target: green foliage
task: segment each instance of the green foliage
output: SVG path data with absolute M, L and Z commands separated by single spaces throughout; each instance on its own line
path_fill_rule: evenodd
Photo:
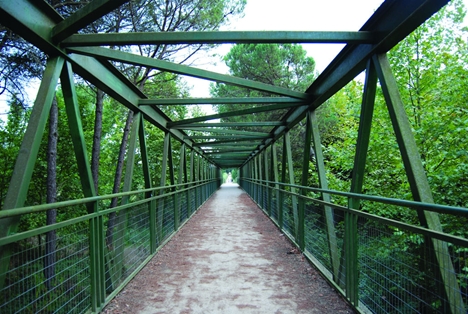
M 435 200 L 443 204 L 468 207 L 468 192 L 462 187 L 467 185 L 468 141 L 466 135 L 468 131 L 468 119 L 466 118 L 468 98 L 466 92 L 468 85 L 466 78 L 468 74 L 468 59 L 467 54 L 468 46 L 465 40 L 466 31 L 462 29 L 461 24 L 465 15 L 465 9 L 462 1 L 453 1 L 409 36 L 391 51 L 390 56 L 394 72 L 400 87 L 400 92 L 412 125 L 425 170 L 427 171 L 430 183 L 433 189 Z
M 306 52 L 301 45 L 293 44 L 239 44 L 233 46 L 229 52 L 224 58 L 224 60 L 229 68 L 232 75 L 243 78 L 303 92 L 310 84 L 315 76 L 315 62 L 313 58 L 306 55 Z M 224 86 L 224 88 L 219 87 L 218 93 L 229 93 L 232 87 Z M 253 91 L 243 91 L 246 92 L 253 93 Z
M 0 178 L 0 208 L 3 207 L 4 198 L 5 198 L 12 174 L 16 156 L 19 151 L 21 141 L 24 135 L 31 110 L 23 107 L 16 97 L 13 97 L 9 103 L 10 111 L 7 117 L 6 121 L 0 120 L 0 137 L 1 141 L 0 152 L 0 159 L 3 161 L 0 165 L 0 170 L 2 174 Z
M 464 8 L 461 1 L 454 1 L 426 22 L 390 51 L 389 58 L 407 112 L 436 203 L 468 207 L 468 195 L 466 189 L 468 175 L 467 160 L 468 143 L 467 139 L 468 123 L 466 116 L 468 108 L 467 79 L 468 72 L 466 33 L 461 26 L 464 14 Z M 319 110 L 321 135 L 330 189 L 349 191 L 355 151 L 361 102 L 362 83 L 356 81 L 349 84 L 330 99 Z M 386 105 L 380 88 L 378 88 L 371 132 L 363 191 L 368 194 L 407 199 L 412 199 L 407 178 Z M 416 216 L 396 207 L 366 204 L 362 208 L 367 211 L 412 223 L 416 222 Z
M 237 44 L 232 47 L 230 52 L 223 58 L 230 70 L 230 74 L 234 76 L 295 90 L 303 92 L 309 86 L 315 77 L 315 61 L 306 55 L 306 51 L 300 45 L 290 44 Z M 274 96 L 269 93 L 223 84 L 211 84 L 210 89 L 210 94 L 214 97 L 253 97 Z M 222 118 L 221 121 L 228 121 L 232 122 L 239 121 L 275 121 L 279 120 L 286 110 L 278 110 L 273 112 L 263 112 L 237 117 Z M 222 104 L 213 106 L 218 113 L 228 112 L 235 110 L 246 109 L 245 105 L 224 105 Z M 261 131 L 265 132 L 265 128 L 253 128 L 250 130 Z M 254 108 L 261 105 L 253 105 L 249 108 Z

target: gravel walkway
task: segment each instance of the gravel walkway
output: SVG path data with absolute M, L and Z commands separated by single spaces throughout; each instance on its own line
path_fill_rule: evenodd
M 261 313 L 354 313 L 350 307 L 304 259 L 292 246 L 276 227 L 236 184 L 222 186 L 177 234 L 102 312 L 107 313 Z

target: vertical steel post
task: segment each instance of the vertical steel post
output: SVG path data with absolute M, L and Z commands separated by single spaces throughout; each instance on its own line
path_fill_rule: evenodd
M 204 160 L 202 156 L 200 154 L 199 159 L 199 167 L 200 193 L 200 200 L 199 205 L 200 207 L 203 203 L 205 199 L 205 189 L 204 182 L 203 182 L 205 178 L 204 177 Z
M 275 192 L 275 204 L 271 206 L 275 206 L 275 207 L 277 211 L 277 217 L 276 217 L 278 220 L 278 211 L 280 207 L 280 193 L 279 189 L 280 189 L 278 182 L 279 182 L 278 163 L 277 154 L 276 143 L 271 144 L 271 169 L 273 173 L 273 181 L 275 182 L 274 186 Z M 279 225 L 279 221 L 277 221 L 278 223 Z
M 22 207 L 25 201 L 41 142 L 49 115 L 50 109 L 59 77 L 63 67 L 64 59 L 59 57 L 48 59 L 43 76 L 34 105 L 22 143 L 15 162 L 15 166 L 13 172 L 5 199 L 3 209 L 10 209 Z M 8 235 L 16 232 L 20 217 L 16 216 L 11 218 L 5 218 L 0 220 L 0 237 L 5 237 Z M 0 274 L 5 274 L 8 266 L 7 258 L 0 266 Z M 0 251 L 0 258 L 8 256 L 8 248 L 2 248 Z M 4 278 L 0 276 L 0 288 L 3 288 Z
M 173 160 L 172 143 L 171 145 L 172 139 L 170 135 L 169 134 L 168 146 L 168 150 L 167 152 L 168 156 L 168 160 L 169 178 L 170 186 L 172 186 L 169 191 L 173 192 L 175 191 L 174 184 L 175 186 L 175 182 L 174 165 Z M 176 222 L 176 218 L 180 217 L 179 215 L 178 208 L 176 202 L 176 197 L 177 196 L 173 195 L 171 197 L 172 201 L 174 220 L 174 227 L 175 229 Z
M 140 121 L 139 136 L 140 149 L 142 158 L 142 162 L 143 172 L 145 184 L 145 188 L 150 189 L 153 187 L 152 184 L 150 168 L 149 163 L 148 154 L 146 142 L 146 137 L 144 123 L 143 115 L 140 115 Z M 157 245 L 156 220 L 156 200 L 151 200 L 148 205 L 149 214 L 150 238 L 150 250 L 151 254 L 155 253 L 157 249 Z M 153 196 L 152 192 L 148 192 L 145 196 L 146 198 L 150 198 Z
M 314 148 L 317 172 L 318 173 L 319 185 L 322 189 L 328 189 L 328 183 L 326 175 L 325 165 L 323 155 L 320 135 L 316 113 L 314 111 L 310 113 L 310 118 L 312 133 L 312 139 Z M 326 223 L 328 244 L 329 253 L 333 270 L 334 281 L 338 281 L 340 260 L 337 245 L 333 209 L 329 206 L 324 206 L 324 210 Z M 326 202 L 331 202 L 329 193 L 321 193 L 322 200 Z
M 161 167 L 161 173 L 160 186 L 162 187 L 166 186 L 167 176 L 167 171 L 169 155 L 170 145 L 170 133 L 166 132 L 165 134 L 163 152 L 163 158 Z M 162 197 L 158 203 L 157 214 L 157 224 L 158 244 L 162 243 L 163 235 L 163 225 L 165 202 Z M 161 189 L 160 194 L 161 195 L 165 194 L 165 189 Z
M 263 152 L 264 160 L 264 164 L 265 182 L 265 191 L 264 198 L 265 196 L 264 204 L 266 211 L 270 217 L 271 215 L 271 207 L 272 199 L 270 191 L 271 191 L 270 183 L 267 181 L 270 181 L 270 169 L 269 156 L 270 156 L 269 152 L 272 148 L 270 147 Z
M 106 266 L 113 264 L 112 267 L 108 267 L 109 270 L 107 274 L 110 280 L 110 285 L 115 288 L 114 283 L 119 283 L 125 270 L 124 260 L 125 240 L 125 235 L 127 230 L 128 214 L 128 209 L 118 211 L 115 226 L 113 247 L 114 247 L 113 251 L 106 254 Z M 128 146 L 126 160 L 123 189 L 124 192 L 131 190 L 135 161 L 135 153 L 137 145 L 137 140 L 141 122 L 141 113 L 135 113 L 133 117 Z M 129 200 L 127 196 L 121 198 L 121 204 L 127 204 Z M 105 245 L 104 249 L 108 248 Z
M 202 202 L 202 189 L 200 185 L 201 183 L 202 178 L 201 177 L 201 158 L 198 154 L 196 160 L 197 166 L 196 170 L 197 182 L 197 203 L 196 207 L 197 209 L 201 206 Z
M 304 142 L 303 159 L 302 167 L 301 186 L 308 186 L 309 171 L 310 151 L 311 148 L 312 130 L 311 113 L 312 112 L 308 111 L 306 117 L 306 129 Z M 305 247 L 305 200 L 302 198 L 299 199 L 298 214 L 298 221 L 299 225 L 298 228 L 297 241 L 301 250 L 304 251 Z M 301 188 L 300 195 L 307 195 L 307 190 Z
M 62 70 L 61 77 L 62 88 L 70 132 L 73 144 L 83 191 L 85 197 L 91 197 L 96 195 L 86 148 L 86 145 L 74 83 L 73 74 L 70 63 L 65 63 Z M 105 301 L 105 287 L 104 234 L 103 217 L 99 216 L 91 219 L 90 224 L 90 247 L 91 293 L 92 307 L 97 310 Z M 97 202 L 93 202 L 88 205 L 88 212 L 98 212 Z
M 258 199 L 258 188 L 257 181 L 258 177 L 257 172 L 258 167 L 257 166 L 257 158 L 256 155 L 253 159 L 252 168 L 253 166 L 252 177 L 253 181 L 254 179 L 253 188 L 253 198 L 256 203 Z
M 248 189 L 248 193 L 252 196 L 254 191 L 253 189 L 253 185 L 252 180 L 254 178 L 253 173 L 253 160 L 250 160 L 246 166 L 247 170 L 246 174 L 249 181 L 247 184 Z
M 186 144 L 182 143 L 180 150 L 180 164 L 178 178 L 178 182 L 179 186 L 187 181 L 186 157 Z M 179 229 L 180 225 L 180 213 L 182 206 L 182 198 L 181 196 L 177 196 L 176 198 L 178 210 L 178 219 L 176 219 L 175 228 L 177 230 Z M 188 196 L 186 199 L 187 205 L 188 203 Z M 182 188 L 182 189 L 185 188 L 185 184 Z M 184 193 L 187 195 L 189 194 Z
M 265 209 L 263 205 L 264 193 L 264 188 L 262 184 L 263 176 L 263 169 L 262 158 L 262 154 L 261 152 L 258 156 L 257 154 L 257 161 L 258 167 L 257 171 L 258 177 L 258 203 L 259 205 L 262 209 L 263 210 Z
M 286 139 L 286 133 L 283 137 L 282 161 L 281 174 L 281 181 L 282 183 L 286 183 L 286 174 L 287 156 L 286 152 L 287 148 L 286 149 L 287 144 Z M 280 195 L 278 213 L 278 223 L 281 229 L 284 229 L 284 205 L 285 193 L 281 191 L 280 190 Z M 282 185 L 280 189 L 285 191 L 286 187 Z
M 412 194 L 415 201 L 419 201 L 427 203 L 434 203 L 432 193 L 427 179 L 413 134 L 409 120 L 399 93 L 397 85 L 389 64 L 386 54 L 373 56 L 373 59 L 377 73 L 387 105 L 390 116 L 402 158 Z M 446 295 L 450 304 L 451 313 L 461 313 L 466 311 L 465 307 L 448 249 L 447 243 L 439 240 L 432 239 L 433 251 L 438 262 L 441 276 Z M 418 210 L 419 219 L 422 225 L 436 231 L 442 232 L 442 227 L 437 213 L 422 210 Z
M 292 150 L 291 146 L 290 133 L 288 132 L 284 134 L 285 140 L 285 152 L 287 160 L 289 179 L 289 184 L 295 184 L 294 171 L 292 155 Z M 299 225 L 298 206 L 298 198 L 293 195 L 291 197 L 292 201 L 292 205 L 294 221 L 294 236 L 297 241 Z M 291 192 L 296 194 L 296 188 L 291 187 Z
M 190 184 L 190 188 L 194 186 L 195 178 L 195 153 L 193 149 L 192 148 L 190 155 L 190 182 L 193 184 Z M 193 196 L 193 207 L 190 207 L 190 215 L 195 211 L 196 207 L 196 193 L 195 189 L 192 189 L 189 191 L 191 196 L 192 194 Z
M 351 184 L 351 192 L 360 194 L 362 191 L 368 149 L 374 108 L 376 91 L 377 77 L 373 62 L 369 59 L 366 71 L 366 76 L 362 101 L 358 133 Z M 358 239 L 357 216 L 348 212 L 345 215 L 345 226 L 347 235 L 344 240 L 345 272 L 345 289 L 347 298 L 354 306 L 358 307 L 359 294 L 358 257 Z M 360 200 L 356 198 L 350 198 L 348 202 L 349 208 L 355 209 L 359 209 L 360 205 Z

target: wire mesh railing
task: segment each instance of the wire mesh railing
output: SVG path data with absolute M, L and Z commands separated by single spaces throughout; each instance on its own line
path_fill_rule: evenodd
M 274 182 L 280 188 L 273 188 L 272 182 L 248 179 L 240 179 L 240 185 L 252 198 L 290 238 L 299 247 L 303 247 L 303 253 L 342 294 L 360 311 L 370 313 L 467 313 L 468 305 L 468 240 L 454 235 L 374 215 L 314 198 L 319 193 L 329 193 L 337 203 L 346 203 L 351 198 L 360 198 L 362 203 L 374 203 L 384 207 L 395 206 L 407 211 L 423 210 L 438 212 L 447 215 L 468 215 L 468 209 L 448 206 L 421 203 L 312 188 Z M 269 195 L 280 195 L 269 202 L 263 202 L 255 192 L 260 187 L 269 190 Z M 300 230 L 299 224 L 303 224 L 303 237 L 294 230 Z
M 0 211 L 0 218 L 22 215 L 38 215 L 50 209 L 57 209 L 58 217 L 66 217 L 52 225 L 44 225 L 0 239 L 0 263 L 7 266 L 5 272 L 0 273 L 0 313 L 86 313 L 92 311 L 99 311 L 146 264 L 157 251 L 177 230 L 218 188 L 217 180 L 200 181 L 160 188 L 102 196 L 52 204 L 42 205 L 18 209 Z M 108 208 L 112 197 L 118 197 L 119 207 Z M 95 211 L 89 211 L 94 205 Z

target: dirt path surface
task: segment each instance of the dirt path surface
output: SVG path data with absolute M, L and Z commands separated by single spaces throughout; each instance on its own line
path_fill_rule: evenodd
M 107 313 L 280 313 L 353 313 L 350 307 L 304 259 L 292 246 L 276 227 L 238 186 L 233 185 L 225 185 L 211 198 L 204 205 L 180 231 L 102 312 Z

